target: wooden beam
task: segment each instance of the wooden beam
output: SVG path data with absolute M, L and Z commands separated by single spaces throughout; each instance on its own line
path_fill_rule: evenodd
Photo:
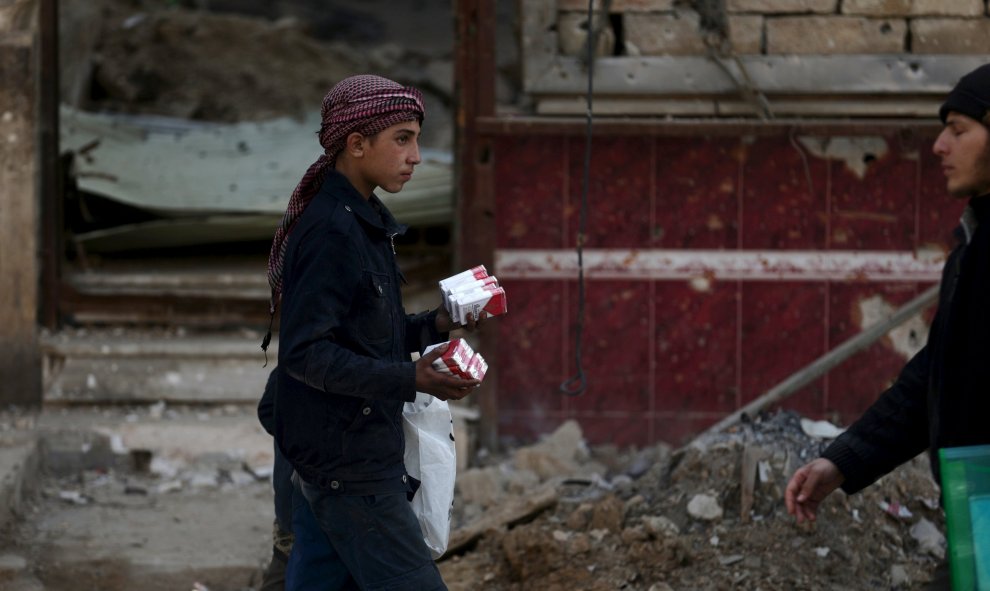
M 37 343 L 38 291 L 38 255 L 37 141 L 35 131 L 36 72 L 34 36 L 31 31 L 0 31 L 0 116 L 0 203 L 0 324 L 0 405 L 36 405 L 41 403 L 41 362 Z
M 491 139 L 479 137 L 476 121 L 478 117 L 493 116 L 495 112 L 495 0 L 456 0 L 456 45 L 455 84 L 456 116 L 456 153 L 455 172 L 456 182 L 455 271 L 481 264 L 493 270 L 495 241 L 493 169 Z M 498 383 L 497 326 L 490 325 L 481 331 L 479 348 L 489 362 L 489 370 L 481 387 L 472 395 L 481 410 L 478 438 L 479 445 L 492 450 L 497 447 L 497 423 L 498 419 L 497 388 Z

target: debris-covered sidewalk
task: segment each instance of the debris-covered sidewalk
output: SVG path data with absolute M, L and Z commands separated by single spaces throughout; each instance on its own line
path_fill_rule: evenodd
M 920 589 L 944 552 L 943 519 L 926 457 L 914 459 L 860 494 L 848 497 L 840 493 L 827 499 L 814 526 L 798 526 L 783 507 L 783 489 L 792 471 L 817 453 L 828 440 L 806 434 L 834 431 L 829 424 L 805 422 L 798 415 L 784 412 L 750 421 L 679 450 L 662 445 L 624 451 L 610 446 L 588 447 L 576 422 L 566 422 L 540 443 L 476 457 L 472 467 L 458 473 L 450 548 L 439 564 L 451 590 L 504 590 L 553 589 L 665 591 L 740 589 L 785 590 L 818 589 Z M 210 410 L 157 406 L 43 413 L 42 418 L 5 417 L 0 426 L 5 443 L 23 442 L 27 431 L 39 435 L 36 482 L 6 526 L 0 548 L 0 581 L 18 591 L 61 591 L 204 588 L 213 591 L 255 590 L 271 550 L 270 438 L 261 431 L 251 409 L 231 405 Z

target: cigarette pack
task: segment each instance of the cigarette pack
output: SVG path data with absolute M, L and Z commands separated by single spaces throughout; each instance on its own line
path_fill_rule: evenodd
M 450 314 L 452 320 L 462 325 L 466 323 L 468 314 L 477 320 L 483 311 L 490 316 L 506 313 L 507 309 L 505 292 L 494 275 L 489 275 L 483 264 L 473 268 L 442 280 L 439 282 L 443 305 Z
M 459 283 L 473 281 L 478 279 L 482 279 L 489 276 L 484 265 L 477 266 L 444 279 L 439 282 L 441 291 L 445 293 L 449 293 L 450 289 Z
M 464 324 L 469 313 L 476 319 L 484 312 L 491 317 L 507 313 L 507 302 L 504 288 L 500 287 L 492 288 L 488 287 L 458 294 L 453 303 L 453 309 L 450 314 L 457 322 Z
M 487 370 L 488 366 L 481 355 L 475 352 L 464 339 L 453 339 L 447 342 L 427 347 L 424 354 L 444 344 L 448 345 L 447 349 L 440 357 L 433 361 L 433 367 L 439 372 L 467 379 L 475 379 L 482 380 Z

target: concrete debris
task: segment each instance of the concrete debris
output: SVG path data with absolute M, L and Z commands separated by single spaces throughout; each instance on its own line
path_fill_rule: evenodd
M 910 577 L 904 565 L 896 564 L 890 567 L 890 584 L 892 588 L 897 589 L 909 584 L 911 581 Z
M 800 422 L 803 432 L 811 437 L 823 439 L 833 439 L 839 436 L 844 430 L 837 427 L 831 423 L 823 420 L 813 421 L 808 419 L 802 418 Z
M 85 505 L 89 503 L 89 499 L 84 495 L 78 491 L 66 490 L 62 490 L 58 492 L 58 498 L 66 502 L 78 505 Z
M 708 494 L 697 494 L 689 502 L 687 506 L 688 514 L 693 518 L 705 521 L 715 521 L 721 518 L 723 514 L 723 510 L 717 499 L 713 496 Z
M 945 536 L 934 523 L 925 518 L 922 518 L 910 528 L 910 534 L 913 539 L 917 541 L 920 550 L 926 552 L 939 559 L 944 558 L 946 541 Z

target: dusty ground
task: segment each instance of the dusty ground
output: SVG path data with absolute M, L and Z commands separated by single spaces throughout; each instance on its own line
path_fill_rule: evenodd
M 780 414 L 740 428 L 697 447 L 673 452 L 663 445 L 641 450 L 618 450 L 608 446 L 586 449 L 576 424 L 566 424 L 544 442 L 487 457 L 459 474 L 451 544 L 487 519 L 489 524 L 439 563 L 451 590 L 610 590 L 673 591 L 845 589 L 850 590 L 920 589 L 936 565 L 942 519 L 925 458 L 917 458 L 858 495 L 834 494 L 826 503 L 815 527 L 797 526 L 783 509 L 782 488 L 793 467 L 816 453 L 824 441 L 803 434 L 796 415 Z M 270 551 L 271 491 L 267 478 L 270 459 L 270 439 L 258 430 L 251 413 L 242 408 L 188 409 L 157 407 L 80 411 L 42 416 L 35 427 L 45 433 L 45 474 L 32 497 L 0 539 L 0 588 L 36 591 L 105 591 L 186 589 L 232 591 L 256 589 Z M 755 460 L 750 511 L 743 511 L 743 465 L 746 454 Z M 546 499 L 542 506 L 500 519 L 506 507 Z M 707 495 L 720 514 L 703 515 L 693 509 L 699 495 Z M 935 546 L 927 549 L 918 528 L 933 522 Z M 907 510 L 896 517 L 884 508 L 897 502 Z M 135 449 L 149 449 L 143 461 Z

